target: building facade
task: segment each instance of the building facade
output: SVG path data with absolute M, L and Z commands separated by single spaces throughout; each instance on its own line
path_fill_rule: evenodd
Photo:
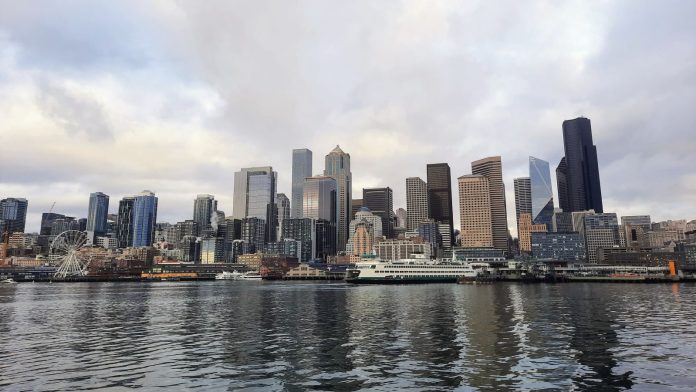
M 488 177 L 481 175 L 466 175 L 458 178 L 459 191 L 461 235 L 461 247 L 494 247 L 490 197 L 490 187 Z
M 554 203 L 552 185 L 549 166 L 549 162 L 533 157 L 529 156 L 529 170 L 532 210 L 531 214 L 533 223 L 538 225 L 541 224 L 546 225 L 548 232 L 551 228 L 551 222 L 554 211 Z
M 303 189 L 303 218 L 323 219 L 331 222 L 336 223 L 338 219 L 337 202 L 337 181 L 332 177 L 326 176 L 305 177 Z
M 308 149 L 304 148 L 302 149 L 294 149 L 292 153 L 292 166 L 291 203 L 291 217 L 296 218 L 303 218 L 303 195 L 304 179 L 312 176 L 312 151 Z
M 96 236 L 103 236 L 107 230 L 107 219 L 109 203 L 109 196 L 101 192 L 90 193 L 89 200 L 86 231 L 91 234 L 91 240 L 94 240 Z
M 493 247 L 506 251 L 509 249 L 508 242 L 508 232 L 506 202 L 502 171 L 502 162 L 500 156 L 494 156 L 485 158 L 472 162 L 472 174 L 485 176 L 489 179 L 490 201 L 490 209 L 493 240 Z
M 585 261 L 586 252 L 585 245 L 583 238 L 579 233 L 559 233 L 533 232 L 531 235 L 531 253 L 534 259 L 544 259 L 564 261 L 573 261 L 580 262 Z
M 522 177 L 520 178 L 515 178 L 514 181 L 515 208 L 516 216 L 516 221 L 519 234 L 519 220 L 520 214 L 526 213 L 532 215 L 531 187 L 530 177 Z
M 391 188 L 386 187 L 384 188 L 367 188 L 363 189 L 363 207 L 368 208 L 371 213 L 379 217 L 380 217 L 382 226 L 381 233 L 387 238 L 394 238 L 394 222 L 393 199 L 393 193 Z
M 148 247 L 152 245 L 154 239 L 154 235 L 157 216 L 157 211 L 158 199 L 153 192 L 147 191 L 143 191 L 140 195 L 136 196 L 133 205 L 133 238 L 132 247 Z
M 520 252 L 531 253 L 532 249 L 531 244 L 531 236 L 533 233 L 548 232 L 546 224 L 534 224 L 532 220 L 532 215 L 525 213 L 520 215 L 519 222 L 519 246 Z
M 346 153 L 337 145 L 325 158 L 325 166 L 324 175 L 332 177 L 336 180 L 337 192 L 337 202 L 338 218 L 336 223 L 337 233 L 337 250 L 341 251 L 345 250 L 348 236 L 348 226 L 351 219 L 350 215 L 351 211 L 352 193 L 352 176 L 350 166 L 350 155 Z
M 374 244 L 375 253 L 380 260 L 391 261 L 406 259 L 410 258 L 414 255 L 419 255 L 425 258 L 430 258 L 430 245 L 422 240 L 416 240 L 387 239 Z
M 428 214 L 428 194 L 427 185 L 425 181 L 418 177 L 409 177 L 406 180 L 407 222 L 406 226 L 408 231 L 414 231 L 418 230 L 418 225 L 423 222 L 427 222 L 429 217 Z
M 597 263 L 597 252 L 599 248 L 611 248 L 620 246 L 620 238 L 618 220 L 615 213 L 597 213 L 584 216 L 584 238 L 586 246 L 586 251 L 588 263 Z
M 205 194 L 199 194 L 194 201 L 193 216 L 193 221 L 197 222 L 202 231 L 204 231 L 211 226 L 213 215 L 217 210 L 217 201 L 215 200 L 213 195 Z
M 26 219 L 28 204 L 27 199 L 21 198 L 8 198 L 0 200 L 0 220 L 3 221 L 4 231 L 11 233 L 21 232 L 25 232 Z
M 559 170 L 564 184 L 558 183 L 559 195 L 564 187 L 566 191 L 564 197 L 558 197 L 567 204 L 560 207 L 567 212 L 583 211 L 591 209 L 598 213 L 603 213 L 603 208 L 596 146 L 593 143 L 591 124 L 589 119 L 581 117 L 564 121 L 562 126 L 564 143 L 565 161 L 562 161 L 557 170 L 557 179 Z
M 454 238 L 454 214 L 452 200 L 451 171 L 448 163 L 437 163 L 435 164 L 428 164 L 426 168 L 427 172 L 427 182 L 428 214 L 430 218 L 438 222 L 450 225 L 450 238 Z

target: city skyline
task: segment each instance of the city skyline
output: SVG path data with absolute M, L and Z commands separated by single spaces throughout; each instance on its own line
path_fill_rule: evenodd
M 215 195 L 221 210 L 232 213 L 233 173 L 243 167 L 269 165 L 279 170 L 278 191 L 291 196 L 291 148 L 308 148 L 314 151 L 313 174 L 320 174 L 324 157 L 337 143 L 352 156 L 353 196 L 364 188 L 392 187 L 395 208 L 406 206 L 403 178 L 425 176 L 425 164 L 448 161 L 454 179 L 469 172 L 470 161 L 486 156 L 502 155 L 509 228 L 514 231 L 513 178 L 524 177 L 529 154 L 550 163 L 555 186 L 555 167 L 563 155 L 562 121 L 583 115 L 591 118 L 602 180 L 603 209 L 622 215 L 650 214 L 655 220 L 688 218 L 696 201 L 696 173 L 682 161 L 696 146 L 690 109 L 696 82 L 686 65 L 694 61 L 694 26 L 688 19 L 696 5 L 688 3 L 657 4 L 523 4 L 425 7 L 414 2 L 371 6 L 371 15 L 384 23 L 364 19 L 364 8 L 358 3 L 318 9 L 301 4 L 285 4 L 271 9 L 240 6 L 244 12 L 232 12 L 232 5 L 206 8 L 195 4 L 143 5 L 47 4 L 41 13 L 29 4 L 11 4 L 0 16 L 0 73 L 9 76 L 0 80 L 0 138 L 14 145 L 0 156 L 0 187 L 3 197 L 24 197 L 30 200 L 26 231 L 39 231 L 40 217 L 56 201 L 54 212 L 86 218 L 85 197 L 98 190 L 116 199 L 150 188 L 160 197 L 159 220 L 173 222 L 188 218 L 190 199 L 201 192 Z M 311 37 L 284 16 L 299 13 L 305 15 L 304 23 L 323 33 Z M 280 51 L 240 50 L 260 47 L 271 38 Z M 55 29 L 56 17 L 74 28 Z M 221 15 L 244 15 L 224 24 Z M 659 26 L 659 33 L 643 31 L 644 25 Z M 280 34 L 268 33 L 269 19 Z M 365 41 L 355 42 L 358 30 Z M 94 23 L 84 23 L 86 13 Z

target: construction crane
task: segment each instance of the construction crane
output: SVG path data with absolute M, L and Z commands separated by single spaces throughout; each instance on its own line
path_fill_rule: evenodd
M 52 213 L 54 207 L 56 203 L 55 200 L 52 204 L 52 205 L 49 210 L 49 214 Z

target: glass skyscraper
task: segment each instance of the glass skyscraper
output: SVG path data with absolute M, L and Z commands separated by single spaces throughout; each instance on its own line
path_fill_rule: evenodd
M 301 149 L 294 149 L 292 157 L 292 173 L 291 206 L 291 218 L 302 218 L 303 216 L 302 208 L 303 204 L 303 193 L 304 179 L 312 176 L 312 151 L 308 149 L 305 148 Z
M 276 214 L 275 198 L 277 182 L 277 173 L 270 167 L 264 167 L 244 168 L 240 171 L 235 173 L 234 179 L 235 185 L 234 193 L 233 216 L 234 219 L 256 218 L 263 220 L 265 233 L 264 236 L 266 242 L 274 242 L 276 235 L 276 224 L 275 220 Z
M 24 232 L 25 228 L 28 201 L 23 198 L 7 198 L 0 201 L 0 220 L 4 221 L 4 231 L 8 231 L 9 233 L 18 232 Z
M 199 194 L 194 201 L 193 220 L 198 223 L 202 231 L 211 225 L 211 220 L 212 216 L 217 210 L 217 201 L 215 200 L 213 195 L 205 194 Z
M 91 232 L 96 236 L 100 236 L 106 234 L 106 228 L 109 200 L 109 196 L 101 192 L 90 193 L 87 221 L 86 231 Z
M 529 169 L 531 196 L 531 210 L 532 220 L 534 224 L 543 224 L 547 226 L 548 231 L 551 227 L 551 223 L 554 210 L 553 193 L 549 165 L 549 162 L 529 156 Z
M 325 158 L 325 166 L 324 175 L 332 177 L 336 180 L 337 192 L 337 220 L 336 225 L 337 239 L 336 246 L 337 250 L 341 251 L 345 250 L 348 237 L 348 227 L 351 219 L 352 185 L 352 176 L 350 162 L 350 155 L 346 153 L 337 145 Z
M 450 225 L 450 238 L 454 238 L 452 197 L 451 178 L 450 166 L 446 163 L 427 164 L 427 187 L 428 209 L 429 218 L 437 222 Z
M 323 176 L 305 178 L 303 190 L 303 218 L 323 219 L 331 222 L 335 224 L 338 220 L 337 207 L 337 186 L 336 181 L 333 177 Z
M 567 120 L 562 123 L 565 156 L 557 168 L 557 176 L 559 195 L 562 209 L 567 212 L 583 211 L 591 209 L 598 213 L 603 212 L 602 199 L 596 146 L 593 144 L 591 124 L 589 119 L 581 117 L 571 120 Z
M 147 191 L 143 191 L 140 195 L 136 196 L 133 205 L 133 239 L 132 246 L 136 247 L 151 246 L 153 242 L 156 222 L 158 199 L 153 192 Z

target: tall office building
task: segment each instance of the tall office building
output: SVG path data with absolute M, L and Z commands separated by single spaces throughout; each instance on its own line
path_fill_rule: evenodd
M 558 233 L 566 233 L 573 232 L 572 213 L 568 212 L 565 212 L 560 209 L 556 208 L 553 213 L 551 223 L 551 232 Z
M 136 247 L 151 246 L 153 242 L 157 215 L 157 211 L 158 199 L 153 192 L 147 191 L 143 191 L 141 194 L 136 196 L 133 205 L 133 239 L 132 246 Z
M 403 229 L 406 229 L 407 216 L 407 212 L 406 210 L 402 208 L 398 208 L 395 213 L 396 223 L 396 227 Z
M 8 198 L 0 200 L 0 220 L 4 221 L 4 231 L 11 233 L 20 232 L 24 232 L 25 228 L 28 203 L 27 199 L 21 198 Z
M 351 207 L 350 220 L 355 219 L 356 214 L 363 206 L 363 200 L 361 199 L 352 199 L 351 203 Z
M 124 248 L 132 246 L 133 240 L 133 210 L 135 199 L 135 197 L 124 197 L 119 203 L 117 223 L 117 232 L 116 234 L 119 248 Z
M 303 218 L 323 219 L 331 222 L 336 223 L 338 219 L 337 208 L 337 182 L 333 177 L 325 176 L 305 177 L 303 189 Z
M 427 164 L 427 181 L 428 213 L 429 217 L 437 222 L 450 225 L 450 238 L 454 238 L 452 197 L 451 178 L 450 166 L 446 163 Z
M 247 246 L 244 253 L 255 253 L 262 250 L 265 242 L 266 225 L 264 220 L 257 217 L 249 217 L 241 220 L 241 238 Z
M 302 218 L 303 214 L 303 194 L 304 178 L 312 176 L 312 151 L 305 148 L 303 149 L 294 149 L 292 157 L 292 166 L 291 209 L 291 216 L 294 218 Z
M 428 221 L 428 194 L 427 185 L 425 181 L 418 177 L 410 177 L 406 179 L 406 192 L 407 206 L 406 210 L 407 214 L 407 224 L 406 226 L 408 231 L 417 231 L 420 223 Z
M 520 252 L 531 253 L 532 249 L 532 245 L 531 240 L 532 233 L 548 232 L 548 227 L 544 224 L 534 224 L 532 220 L 532 215 L 527 213 L 522 213 L 519 218 L 519 231 L 518 235 L 519 241 L 519 246 Z
M 531 184 L 530 177 L 523 177 L 521 178 L 515 178 L 514 181 L 515 206 L 517 230 L 518 230 L 518 239 L 519 237 L 519 232 L 520 214 L 532 214 Z
M 374 214 L 366 207 L 361 207 L 360 211 L 357 212 L 354 219 L 351 222 L 349 226 L 349 232 L 350 234 L 349 239 L 351 239 L 355 232 L 357 225 L 362 224 L 366 224 L 375 241 L 382 239 L 383 234 L 382 229 L 383 231 L 382 219 L 378 216 Z
M 458 178 L 459 191 L 461 235 L 461 247 L 494 247 L 494 242 L 492 220 L 490 192 L 490 182 L 488 177 L 481 175 L 466 175 Z
M 324 175 L 332 177 L 336 180 L 337 190 L 337 201 L 338 219 L 336 224 L 337 238 L 337 250 L 341 251 L 345 250 L 348 236 L 348 227 L 350 220 L 352 193 L 352 176 L 350 168 L 350 155 L 342 151 L 338 145 L 325 157 L 325 166 Z
M 213 215 L 217 209 L 217 201 L 215 200 L 213 195 L 205 194 L 199 194 L 194 201 L 193 217 L 193 221 L 197 222 L 202 231 L 211 226 L 211 223 Z
M 602 199 L 596 147 L 593 143 L 591 124 L 589 119 L 581 117 L 571 120 L 564 121 L 562 126 L 563 130 L 565 161 L 561 161 L 557 170 L 557 179 L 559 171 L 562 179 L 558 181 L 559 196 L 564 188 L 566 189 L 565 195 L 558 198 L 566 204 L 560 207 L 567 212 L 582 211 L 592 209 L 599 214 L 603 212 Z
M 508 242 L 508 231 L 505 192 L 502 173 L 502 164 L 500 156 L 494 156 L 485 158 L 472 162 L 472 174 L 477 175 L 482 175 L 488 178 L 489 182 L 491 214 L 491 221 L 493 236 L 493 247 L 498 249 L 507 251 L 509 249 Z
M 244 168 L 234 174 L 235 189 L 234 192 L 233 219 L 256 218 L 264 220 L 264 242 L 275 242 L 276 228 L 277 224 L 275 221 L 276 211 L 275 199 L 277 180 L 277 173 L 270 167 L 264 167 Z
M 387 238 L 394 238 L 394 222 L 393 199 L 393 193 L 391 188 L 386 187 L 384 188 L 367 188 L 363 189 L 363 206 L 369 209 L 371 213 L 381 218 L 382 228 L 382 234 Z
M 43 213 L 42 216 L 40 230 L 40 235 L 51 235 L 53 224 L 56 220 L 69 218 L 71 220 L 75 219 L 62 214 L 56 213 Z
M 109 202 L 109 196 L 101 192 L 90 193 L 87 220 L 87 224 L 86 231 L 92 234 L 91 240 L 93 241 L 96 236 L 102 236 L 106 233 L 107 227 L 107 218 Z
M 559 207 L 565 212 L 572 213 L 569 206 L 568 197 L 567 167 L 566 163 L 566 159 L 567 158 L 563 157 L 556 168 L 556 172 L 557 188 L 559 200 Z
M 547 232 L 551 227 L 551 222 L 554 211 L 554 206 L 553 193 L 549 165 L 545 160 L 529 156 L 529 168 L 531 195 L 532 210 L 531 214 L 533 223 L 537 225 L 542 224 L 547 226 Z
M 283 193 L 278 193 L 275 198 L 275 202 L 276 206 L 275 210 L 276 216 L 275 220 L 277 223 L 277 229 L 276 240 L 280 240 L 282 233 L 282 224 L 285 219 L 290 219 L 291 215 L 291 202 L 289 198 Z

